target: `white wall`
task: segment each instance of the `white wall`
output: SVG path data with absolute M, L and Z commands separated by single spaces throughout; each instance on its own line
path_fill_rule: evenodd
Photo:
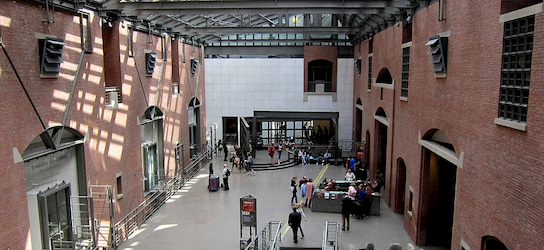
M 338 132 L 340 141 L 352 139 L 353 93 L 353 78 L 354 66 L 353 59 L 338 59 L 337 84 L 337 101 L 333 101 L 332 96 L 328 95 L 309 95 L 307 101 L 303 101 L 304 75 L 304 60 L 300 58 L 251 58 L 213 59 L 205 59 L 206 113 L 207 126 L 217 125 L 217 138 L 222 139 L 222 117 L 253 117 L 253 111 L 296 111 L 319 112 L 339 112 L 339 123 Z

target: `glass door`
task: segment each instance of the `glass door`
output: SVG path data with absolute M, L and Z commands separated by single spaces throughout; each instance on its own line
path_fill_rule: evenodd
M 72 239 L 72 230 L 70 210 L 70 191 L 69 184 L 64 184 L 40 194 L 39 199 L 42 229 L 42 238 L 45 249 L 53 249 L 62 242 L 71 241 Z
M 145 145 L 143 150 L 144 156 L 144 190 L 149 191 L 154 188 L 157 184 L 159 179 L 158 173 L 158 169 L 157 148 L 156 143 L 151 143 L 146 145 Z

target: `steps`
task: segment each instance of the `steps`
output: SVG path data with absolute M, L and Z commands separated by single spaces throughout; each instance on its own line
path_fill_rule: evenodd
M 289 160 L 291 161 L 286 161 L 282 162 L 279 164 L 265 164 L 259 163 L 261 164 L 256 164 L 252 165 L 252 169 L 256 171 L 266 171 L 283 169 L 293 167 L 295 166 L 295 164 L 293 160 Z
M 320 250 L 323 248 L 319 247 L 280 247 L 280 250 Z

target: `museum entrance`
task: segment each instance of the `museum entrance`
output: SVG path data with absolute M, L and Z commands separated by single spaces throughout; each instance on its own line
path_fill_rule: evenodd
M 310 146 L 315 149 L 325 151 L 328 147 L 336 149 L 338 142 L 337 130 L 338 126 L 338 112 L 290 112 L 268 111 L 254 111 L 254 116 L 245 118 L 250 125 L 251 129 L 250 141 L 252 144 L 252 154 L 255 155 L 255 150 L 266 148 L 270 145 L 276 146 L 280 143 L 295 145 L 304 148 Z M 336 155 L 335 151 L 331 154 Z

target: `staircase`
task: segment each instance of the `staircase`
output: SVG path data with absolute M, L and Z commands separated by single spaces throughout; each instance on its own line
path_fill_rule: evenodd
M 292 167 L 296 166 L 294 161 L 292 160 L 288 160 L 290 161 L 286 161 L 279 163 L 281 164 L 266 164 L 260 163 L 262 164 L 256 164 L 252 165 L 252 169 L 256 171 L 266 171 L 283 169 Z

